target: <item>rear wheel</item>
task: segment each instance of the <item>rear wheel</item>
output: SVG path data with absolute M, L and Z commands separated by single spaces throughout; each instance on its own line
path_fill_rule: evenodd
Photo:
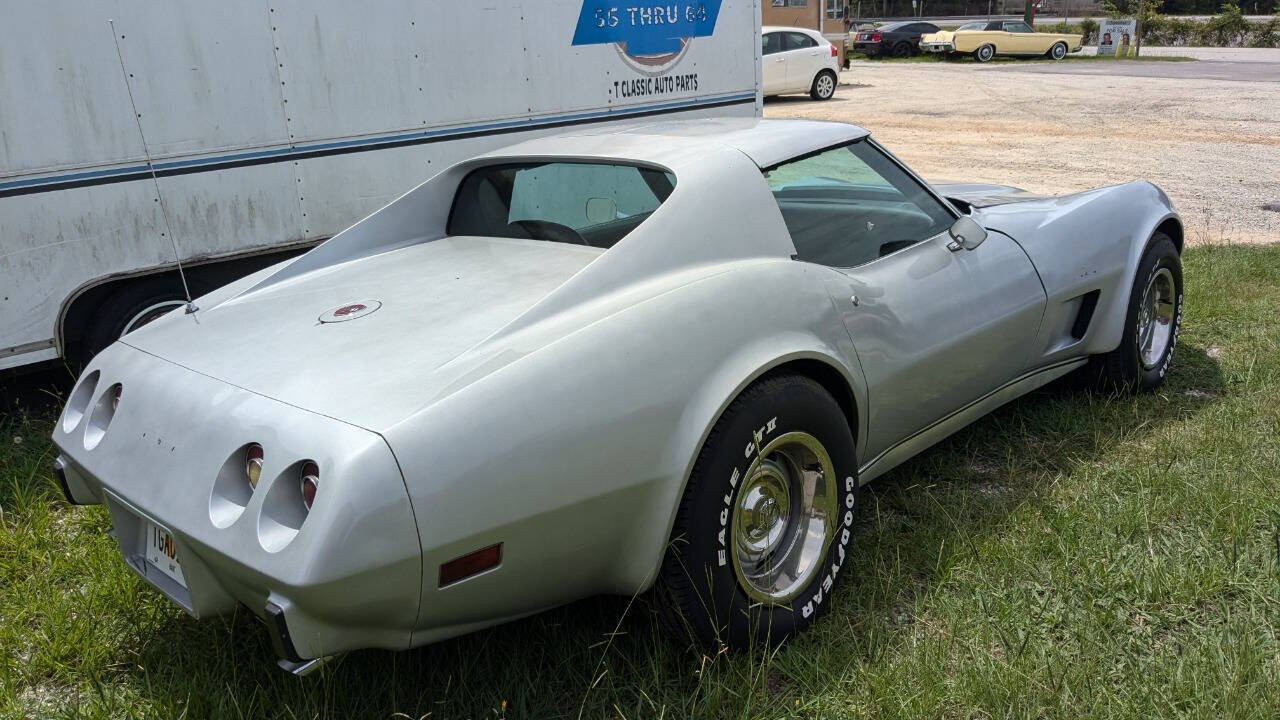
M 1140 261 L 1128 302 L 1123 337 L 1119 347 L 1110 352 L 1090 358 L 1099 385 L 1106 390 L 1151 390 L 1162 383 L 1169 368 L 1178 337 L 1182 312 L 1183 284 L 1180 258 L 1176 246 L 1166 234 L 1157 232 L 1152 237 Z
M 810 94 L 813 99 L 818 100 L 825 100 L 829 99 L 833 96 L 837 80 L 835 73 L 829 70 L 822 70 L 815 78 L 812 84 Z
M 1064 59 L 1067 53 L 1067 47 L 1065 43 L 1055 43 L 1050 49 L 1049 54 L 1052 59 L 1061 61 L 1060 60 Z
M 974 50 L 974 56 L 977 61 L 981 63 L 986 63 L 993 59 L 995 52 L 994 46 L 989 44 L 985 44 Z
M 831 593 L 841 575 L 852 530 L 857 482 L 854 444 L 849 425 L 838 403 L 814 380 L 797 375 L 773 375 L 754 383 L 729 406 L 708 437 L 696 461 L 681 503 L 658 583 L 671 620 L 702 644 L 740 646 L 759 641 L 777 641 L 803 629 L 830 604 Z
M 896 43 L 892 48 L 891 53 L 892 57 L 902 58 L 909 57 L 912 53 L 912 49 L 910 44 L 904 41 Z

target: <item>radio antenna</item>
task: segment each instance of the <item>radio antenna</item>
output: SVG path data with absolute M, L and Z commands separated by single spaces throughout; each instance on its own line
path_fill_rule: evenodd
M 111 32 L 123 78 L 148 167 L 162 215 L 163 222 L 173 250 L 178 271 L 186 301 L 185 314 L 195 313 L 198 309 L 193 301 L 185 274 L 177 244 L 168 219 L 166 207 L 161 191 L 153 162 L 141 123 L 140 118 L 132 91 L 119 42 L 120 36 L 115 32 L 114 20 L 108 18 Z

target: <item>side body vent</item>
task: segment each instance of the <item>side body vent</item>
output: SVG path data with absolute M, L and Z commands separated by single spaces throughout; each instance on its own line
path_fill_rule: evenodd
M 1100 294 L 1100 290 L 1093 290 L 1081 296 L 1081 303 L 1075 319 L 1071 329 L 1071 336 L 1076 340 L 1082 339 L 1086 334 L 1094 314 Z

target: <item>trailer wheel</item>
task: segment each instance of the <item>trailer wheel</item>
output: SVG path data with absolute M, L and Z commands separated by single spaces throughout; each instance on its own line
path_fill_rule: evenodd
M 184 305 L 186 298 L 180 278 L 173 276 L 157 276 L 129 282 L 112 292 L 93 315 L 84 334 L 79 358 L 86 362 L 122 336 L 141 327 L 163 315 Z M 194 296 L 204 291 L 193 284 L 191 289 Z

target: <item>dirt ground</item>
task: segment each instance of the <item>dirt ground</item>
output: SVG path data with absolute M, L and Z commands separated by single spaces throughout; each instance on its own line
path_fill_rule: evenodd
M 999 182 L 1038 192 L 1063 193 L 1146 178 L 1166 190 L 1183 216 L 1189 242 L 1280 242 L 1280 211 L 1263 210 L 1265 203 L 1280 208 L 1280 82 L 1259 80 L 1257 58 L 1272 59 L 1244 50 L 1237 80 L 1210 80 L 1186 76 L 1186 63 L 1140 63 L 1145 66 L 1171 66 L 1169 74 L 1183 77 L 1139 77 L 1098 73 L 1099 62 L 1079 62 L 1080 75 L 1063 66 L 1047 74 L 1028 61 L 980 67 L 972 63 L 916 63 L 856 62 L 843 75 L 835 98 L 822 104 L 801 96 L 766 100 L 765 117 L 798 117 L 853 122 L 870 130 L 876 138 L 927 179 Z

